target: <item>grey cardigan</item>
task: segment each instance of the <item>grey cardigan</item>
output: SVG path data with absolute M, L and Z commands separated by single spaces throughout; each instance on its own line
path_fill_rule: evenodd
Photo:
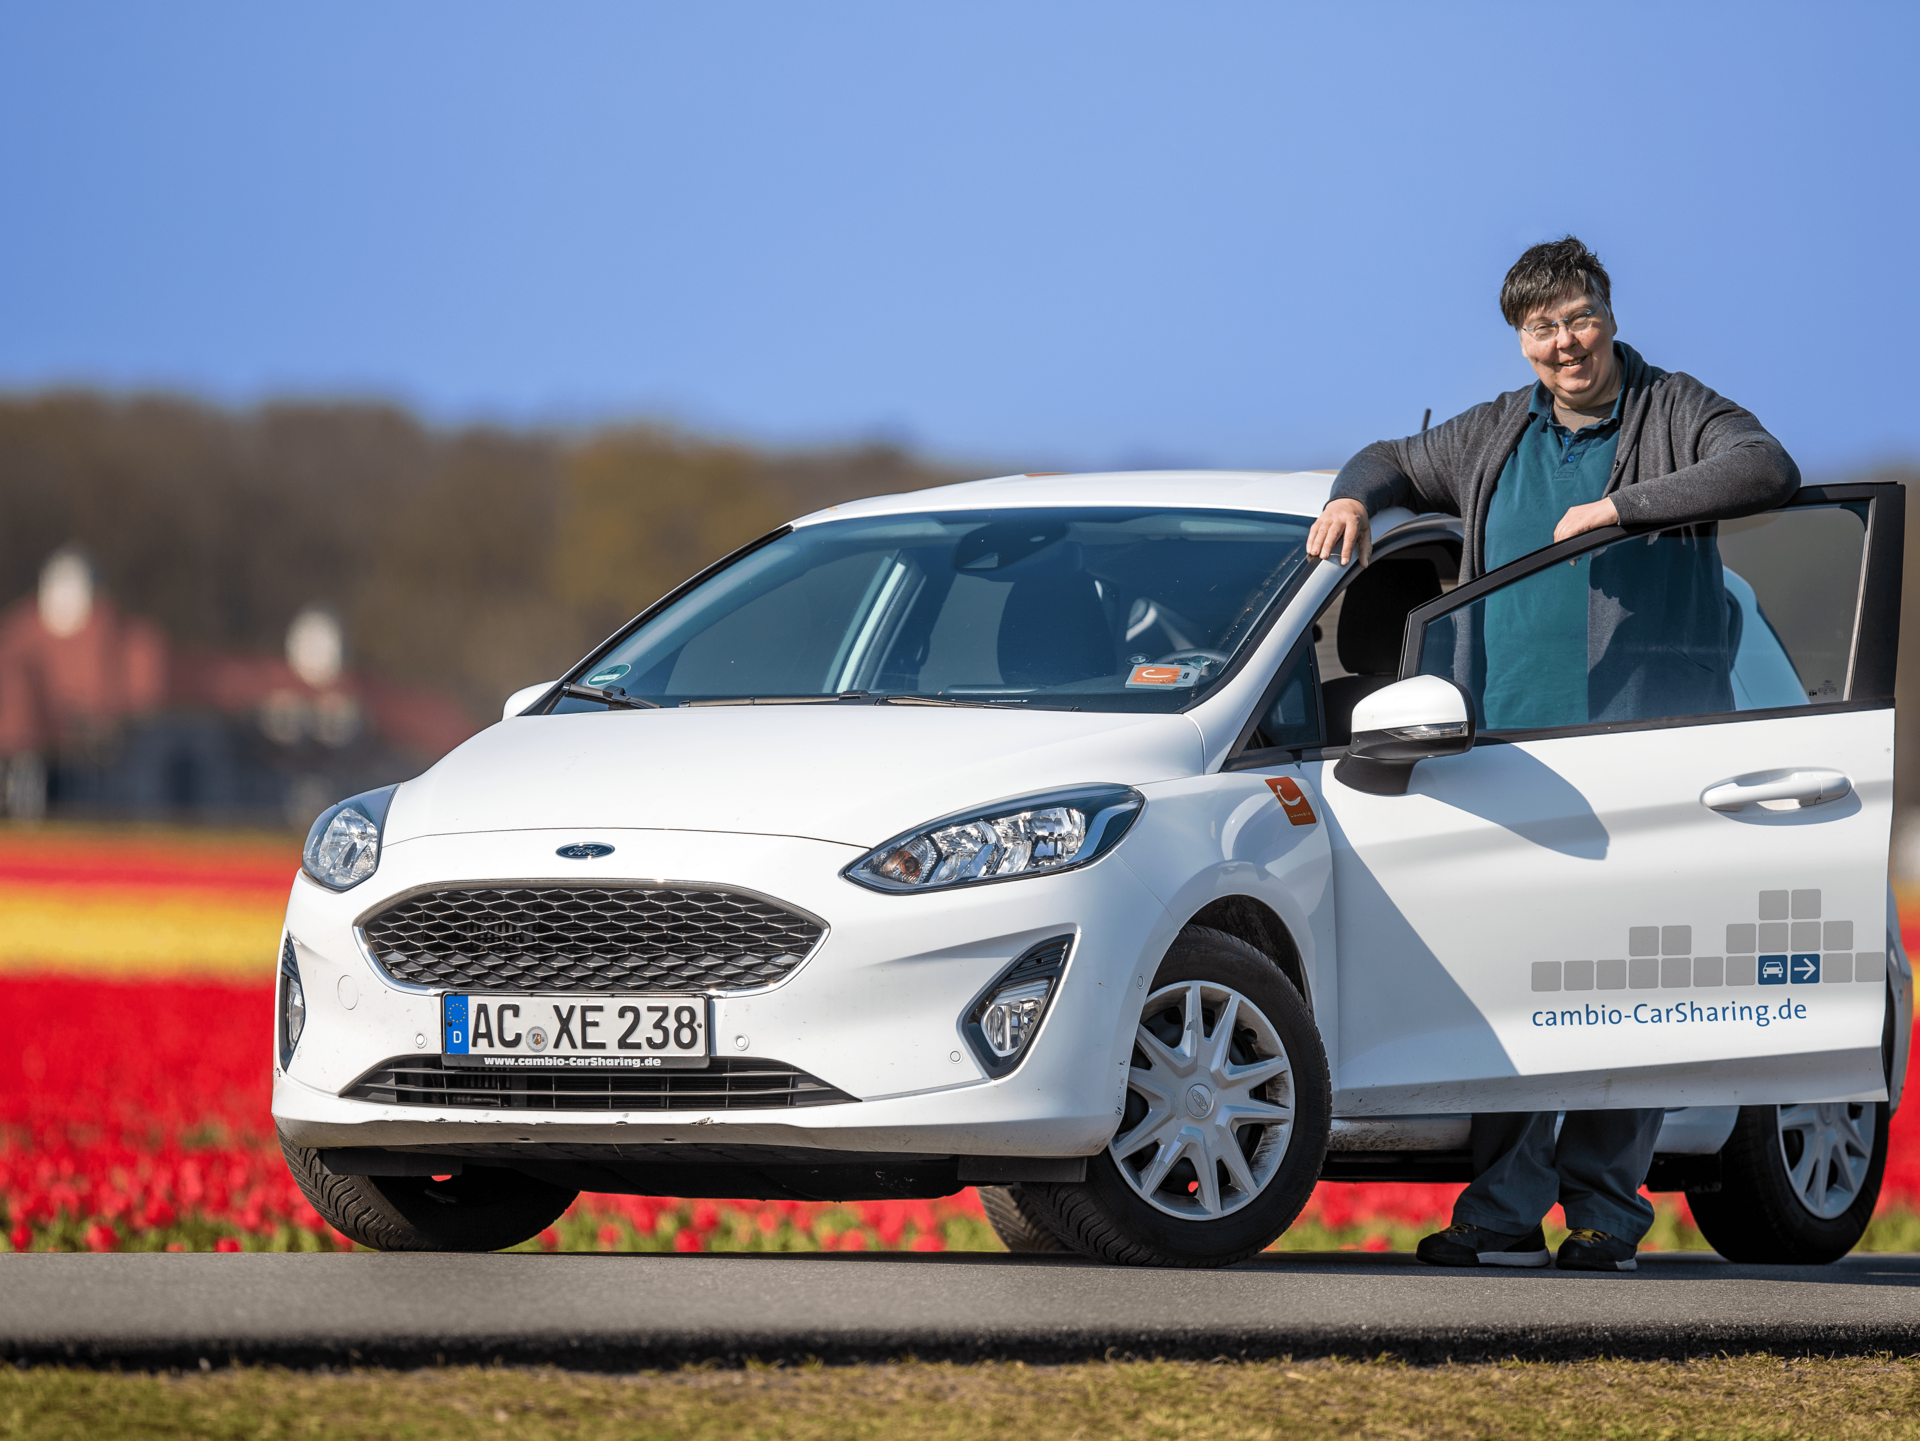
M 1619 440 L 1607 488 L 1624 526 L 1641 531 L 1692 525 L 1763 512 L 1788 499 L 1801 485 L 1799 470 L 1782 446 L 1752 415 L 1684 373 L 1668 373 L 1650 365 L 1633 349 L 1616 341 L 1616 352 L 1625 369 Z M 1484 571 L 1484 530 L 1497 480 L 1528 424 L 1532 385 L 1476 406 L 1420 434 L 1370 444 L 1347 462 L 1335 480 L 1330 499 L 1356 499 L 1371 515 L 1391 505 L 1460 515 L 1467 524 L 1462 581 Z

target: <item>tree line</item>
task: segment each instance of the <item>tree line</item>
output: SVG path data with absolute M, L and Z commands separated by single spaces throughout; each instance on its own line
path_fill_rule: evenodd
M 552 676 L 635 612 L 710 561 L 795 515 L 844 500 L 968 478 L 884 445 L 778 453 L 637 424 L 578 433 L 485 426 L 433 429 L 396 407 L 370 403 L 275 403 L 237 412 L 165 395 L 115 396 L 77 391 L 0 398 L 0 605 L 31 593 L 48 554 L 72 542 L 88 554 L 102 588 L 127 610 L 157 620 L 177 646 L 277 652 L 290 619 L 306 604 L 326 604 L 344 621 L 352 665 L 372 674 L 456 693 L 479 721 L 492 718 L 511 689 Z

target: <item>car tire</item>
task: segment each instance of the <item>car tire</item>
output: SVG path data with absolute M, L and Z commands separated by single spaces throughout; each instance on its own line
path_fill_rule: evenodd
M 1722 1152 L 1720 1189 L 1688 1193 L 1689 1206 L 1705 1240 L 1730 1261 L 1752 1264 L 1828 1264 L 1849 1253 L 1862 1237 L 1877 1204 L 1887 1158 L 1891 1106 L 1881 1103 L 1743 1107 Z M 1881 1045 L 1883 1068 L 1892 1095 L 1896 1007 L 1891 987 L 1887 993 Z M 1809 1146 L 1829 1159 L 1821 1173 L 1804 1164 Z
M 527 1241 L 558 1219 L 578 1193 L 508 1169 L 472 1166 L 443 1182 L 429 1177 L 372 1177 L 335 1175 L 323 1167 L 317 1150 L 292 1145 L 282 1138 L 280 1143 L 290 1170 L 302 1193 L 328 1223 L 355 1242 L 379 1251 L 492 1252 Z
M 1089 1159 L 1087 1178 L 1077 1183 L 1023 1183 L 1021 1191 L 1048 1230 L 1074 1252 L 1111 1263 L 1196 1268 L 1230 1265 L 1264 1250 L 1295 1220 L 1319 1177 L 1330 1131 L 1331 1090 L 1323 1044 L 1307 1002 L 1271 958 L 1242 940 L 1209 928 L 1189 926 L 1178 935 L 1157 972 L 1140 1011 L 1123 1119 L 1109 1148 Z M 1219 1027 L 1231 1004 L 1233 1020 L 1224 1038 Z M 1243 1078 L 1266 1076 L 1250 1087 Z
M 1752 1264 L 1826 1264 L 1843 1257 L 1858 1243 L 1872 1217 L 1886 1162 L 1890 1108 L 1884 1103 L 1744 1107 L 1721 1153 L 1721 1189 L 1687 1195 L 1694 1218 L 1708 1244 L 1730 1261 Z
M 1005 1186 L 980 1186 L 978 1192 L 989 1224 L 1010 1253 L 1065 1253 L 1069 1249 L 1047 1227 L 1038 1210 L 1019 1185 Z

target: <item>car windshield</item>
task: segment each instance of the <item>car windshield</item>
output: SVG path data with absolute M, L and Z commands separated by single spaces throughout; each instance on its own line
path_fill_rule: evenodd
M 1189 703 L 1216 681 L 1303 564 L 1308 518 L 1196 509 L 1038 508 L 854 518 L 799 527 L 747 555 L 599 653 L 573 675 L 573 684 L 661 705 L 866 697 L 940 702 L 1063 706 L 1106 711 L 1171 711 Z M 556 712 L 598 708 L 601 702 L 575 693 L 557 703 Z

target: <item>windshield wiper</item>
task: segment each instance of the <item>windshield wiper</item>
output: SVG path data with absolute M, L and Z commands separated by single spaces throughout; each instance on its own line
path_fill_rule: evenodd
M 838 702 L 865 700 L 869 694 L 862 690 L 841 693 L 787 696 L 763 696 L 719 697 L 685 701 L 680 703 L 684 707 L 833 704 Z
M 873 704 L 965 708 L 1019 708 L 1025 710 L 1045 710 L 1078 711 L 1080 706 L 1035 704 L 1023 699 L 973 699 L 965 700 L 946 697 L 933 697 L 904 694 L 876 697 Z
M 678 702 L 684 708 L 808 705 L 828 705 L 844 703 L 962 708 L 1015 708 L 1077 711 L 1081 707 L 1066 705 L 1037 705 L 1025 700 L 997 699 L 961 699 L 904 694 L 876 695 L 864 690 L 839 693 L 785 696 L 776 695 L 702 698 Z
M 656 703 L 615 690 L 576 683 L 565 683 L 560 687 L 562 695 L 620 707 L 639 709 L 657 709 L 662 707 Z

